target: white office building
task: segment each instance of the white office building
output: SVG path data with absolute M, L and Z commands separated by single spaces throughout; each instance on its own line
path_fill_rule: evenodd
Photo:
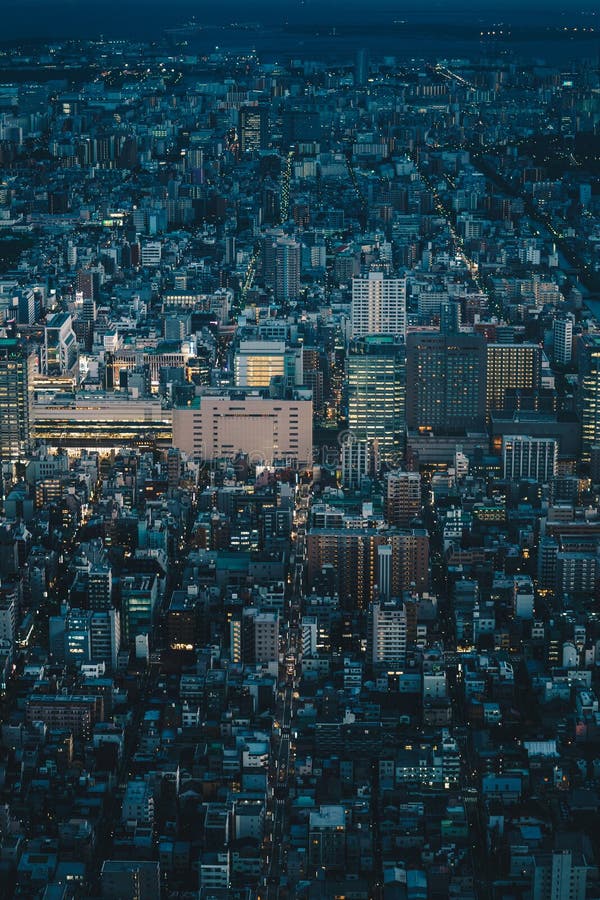
M 406 610 L 404 604 L 398 600 L 379 602 L 378 600 L 371 605 L 370 639 L 370 657 L 373 665 L 400 665 L 404 663 L 406 658 L 407 634 L 407 623 Z
M 565 366 L 570 364 L 572 357 L 573 331 L 573 316 L 569 315 L 564 318 L 556 318 L 553 323 L 554 355 L 554 359 L 557 364 Z
M 374 271 L 363 277 L 355 277 L 352 281 L 351 336 L 357 337 L 369 334 L 389 334 L 401 336 L 404 340 L 406 333 L 406 282 L 405 278 L 389 277 L 380 271 Z
M 552 438 L 540 438 L 518 435 L 508 435 L 503 438 L 503 470 L 504 478 L 512 480 L 531 479 L 546 484 L 557 473 L 558 442 Z

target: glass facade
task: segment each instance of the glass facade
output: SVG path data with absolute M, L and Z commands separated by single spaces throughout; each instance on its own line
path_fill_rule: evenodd
M 353 439 L 376 441 L 379 459 L 383 462 L 394 463 L 399 461 L 403 454 L 405 431 L 406 363 L 404 346 L 391 335 L 369 335 L 352 343 L 347 362 L 348 397 L 348 426 Z
M 0 418 L 0 458 L 4 461 L 13 462 L 21 457 L 27 446 L 29 439 L 31 388 L 35 367 L 35 358 L 24 343 L 14 339 L 0 339 L 0 407 L 2 411 Z

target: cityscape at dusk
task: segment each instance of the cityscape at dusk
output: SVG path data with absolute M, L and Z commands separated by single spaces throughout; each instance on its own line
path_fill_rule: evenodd
M 0 39 L 0 898 L 36 900 L 600 900 L 600 10 L 597 3 L 431 3 L 343 0 L 270 2 L 3 0 Z

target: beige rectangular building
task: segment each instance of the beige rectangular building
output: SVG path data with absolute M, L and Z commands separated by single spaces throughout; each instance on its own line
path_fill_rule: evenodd
M 247 455 L 252 463 L 270 465 L 283 462 L 291 466 L 300 468 L 312 466 L 312 399 L 277 399 L 265 396 L 258 392 L 231 392 L 202 394 L 188 407 L 173 409 L 173 445 L 190 457 L 205 460 L 232 459 L 241 454 Z

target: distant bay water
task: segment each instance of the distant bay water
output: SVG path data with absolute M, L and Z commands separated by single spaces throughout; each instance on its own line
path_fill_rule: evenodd
M 190 52 L 211 53 L 217 47 L 234 52 L 253 50 L 266 62 L 284 61 L 292 57 L 319 59 L 338 62 L 352 58 L 359 47 L 366 47 L 374 57 L 395 56 L 399 60 L 467 57 L 474 60 L 507 56 L 564 66 L 572 60 L 598 59 L 600 46 L 600 12 L 590 5 L 568 8 L 530 2 L 518 12 L 508 4 L 473 6 L 437 2 L 429 5 L 426 11 L 399 3 L 373 3 L 366 8 L 364 3 L 333 0 L 287 0 L 283 3 L 243 3 L 225 0 L 219 4 L 185 0 L 175 0 L 167 4 L 150 0 L 105 0 L 100 4 L 90 4 L 77 0 L 3 0 L 0 42 L 19 40 L 99 39 L 155 40 L 165 36 L 165 30 L 193 19 L 204 29 L 187 37 Z M 259 28 L 247 27 L 254 21 Z
M 216 46 L 232 51 L 254 50 L 264 62 L 276 62 L 295 57 L 340 62 L 352 59 L 359 48 L 367 48 L 373 59 L 392 56 L 402 63 L 414 59 L 467 58 L 473 60 L 506 58 L 564 66 L 583 59 L 597 60 L 600 36 L 562 35 L 557 32 L 531 29 L 506 39 L 481 37 L 478 29 L 447 29 L 438 24 L 427 27 L 406 24 L 386 31 L 366 26 L 361 32 L 348 32 L 338 26 L 294 29 L 269 29 L 252 32 L 230 29 L 207 28 L 190 41 L 190 46 L 202 53 L 210 52 Z

